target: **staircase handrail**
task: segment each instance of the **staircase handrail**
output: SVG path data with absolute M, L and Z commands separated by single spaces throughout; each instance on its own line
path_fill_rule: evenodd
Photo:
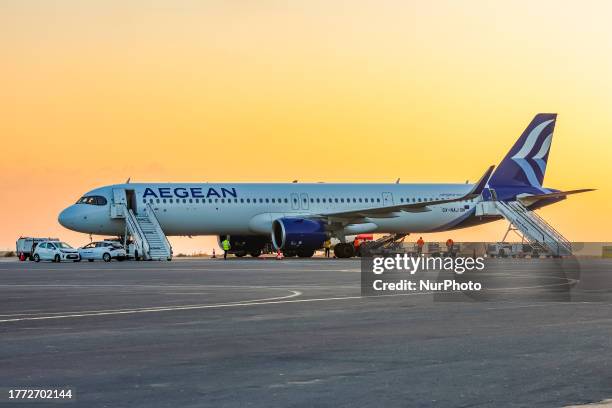
M 497 201 L 497 203 L 501 204 L 503 207 L 512 212 L 517 213 L 520 218 L 521 221 L 527 225 L 524 226 L 534 228 L 541 236 L 542 234 L 542 242 L 546 241 L 545 240 L 545 235 L 539 225 L 525 216 L 525 215 L 520 213 L 507 202 L 501 201 Z
M 538 222 L 545 227 L 551 230 L 555 236 L 559 241 L 569 245 L 571 245 L 569 241 L 558 231 L 550 224 L 540 216 L 534 211 L 530 211 L 521 203 L 516 200 L 515 205 L 529 212 L 536 220 Z
M 174 254 L 173 253 L 172 247 L 166 235 L 163 230 L 155 213 L 150 203 L 146 204 L 147 213 L 151 221 L 159 235 L 163 236 L 162 244 L 164 244 L 165 248 L 170 255 Z
M 124 204 L 126 211 L 127 216 L 125 218 L 131 230 L 133 239 L 138 243 L 139 243 L 143 253 L 141 254 L 146 260 L 149 256 L 150 250 L 150 246 L 148 241 L 145 235 L 136 219 L 136 217 L 132 209 L 128 209 Z
M 556 254 L 560 255 L 561 245 L 567 251 L 571 253 L 572 249 L 571 243 L 553 227 L 540 216 L 527 208 L 518 201 L 512 202 L 496 201 L 504 208 L 511 211 L 518 216 L 519 220 L 526 224 L 527 228 L 530 224 L 542 237 L 542 244 L 549 245 L 552 244 L 546 241 L 546 234 L 552 236 L 556 247 Z
M 511 207 L 516 209 L 517 207 L 526 215 L 523 217 L 529 219 L 531 215 L 534 219 L 534 223 L 538 224 L 539 222 L 539 227 L 546 231 L 547 228 L 549 228 L 552 236 L 556 245 L 556 254 L 560 256 L 560 250 L 562 246 L 566 251 L 572 253 L 572 247 L 570 242 L 553 227 L 541 217 L 533 211 L 529 211 L 525 206 L 518 202 L 513 202 Z M 527 211 L 530 214 L 527 217 Z

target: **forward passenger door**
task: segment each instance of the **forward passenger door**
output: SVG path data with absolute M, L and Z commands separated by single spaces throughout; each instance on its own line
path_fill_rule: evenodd
M 113 199 L 112 203 L 110 207 L 111 213 L 111 218 L 125 218 L 125 212 L 124 210 L 127 204 L 127 200 L 126 193 L 124 189 L 119 189 L 115 188 L 113 191 Z

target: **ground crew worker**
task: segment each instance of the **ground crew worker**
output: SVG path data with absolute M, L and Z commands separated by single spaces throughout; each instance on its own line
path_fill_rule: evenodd
M 327 258 L 331 257 L 330 256 L 331 244 L 331 239 L 330 241 L 329 239 L 324 242 L 325 256 Z
M 231 248 L 229 240 L 228 240 L 226 236 L 225 240 L 222 241 L 222 248 L 224 251 L 224 261 L 225 259 L 226 261 L 228 252 L 230 249 Z
M 447 252 L 449 256 L 453 256 L 453 252 L 454 242 L 450 237 L 446 242 L 447 250 Z
M 423 247 L 425 243 L 422 237 L 420 237 L 417 242 L 418 251 L 418 255 L 421 255 L 423 252 Z

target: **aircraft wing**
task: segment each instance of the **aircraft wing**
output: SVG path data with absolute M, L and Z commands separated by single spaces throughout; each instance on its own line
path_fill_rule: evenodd
M 431 211 L 430 206 L 462 201 L 468 200 L 480 196 L 486 185 L 492 173 L 495 166 L 490 166 L 480 179 L 466 195 L 458 198 L 429 201 L 414 203 L 410 203 L 388 206 L 358 209 L 347 211 L 322 213 L 314 215 L 313 218 L 325 218 L 330 220 L 335 219 L 339 220 L 343 219 L 374 218 L 392 218 L 397 217 L 399 212 L 424 212 Z
M 528 206 L 533 204 L 539 201 L 544 199 L 559 198 L 564 198 L 568 195 L 581 193 L 586 192 L 595 191 L 595 189 L 580 189 L 576 190 L 562 191 L 544 194 L 534 195 L 530 195 L 518 198 L 521 203 Z

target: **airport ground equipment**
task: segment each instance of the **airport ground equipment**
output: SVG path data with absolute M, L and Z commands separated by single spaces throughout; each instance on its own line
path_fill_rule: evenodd
M 438 257 L 442 255 L 444 251 L 443 250 L 441 245 L 437 242 L 430 242 L 426 244 L 426 249 L 425 254 L 426 254 L 433 257 Z
M 487 256 L 493 258 L 497 257 L 502 258 L 512 257 L 513 258 L 524 258 L 528 256 L 532 258 L 536 258 L 540 257 L 540 248 L 537 247 L 525 242 L 519 243 L 497 242 L 499 243 L 492 243 L 487 245 L 486 252 Z
M 151 206 L 147 204 L 145 208 L 139 210 L 136 215 L 132 209 L 125 209 L 125 218 L 127 231 L 132 237 L 138 256 L 145 260 L 172 260 L 172 248 L 157 219 Z
M 386 235 L 376 240 L 364 242 L 359 246 L 359 256 L 366 257 L 376 254 L 394 253 L 403 252 L 403 241 L 408 234 L 395 233 L 395 234 Z
M 373 234 L 360 234 L 355 237 L 355 238 L 353 242 L 355 253 L 356 256 L 361 256 L 361 253 L 360 248 L 363 243 L 373 241 Z
M 60 241 L 56 238 L 46 238 L 24 237 L 20 237 L 16 242 L 16 253 L 19 258 L 24 260 L 26 259 L 33 260 L 33 254 L 37 245 L 42 242 L 47 241 Z
M 572 254 L 572 250 L 571 243 L 540 216 L 526 208 L 523 204 L 518 201 L 495 201 L 496 207 L 499 211 L 516 229 L 520 231 L 525 239 L 535 248 L 541 249 L 541 252 L 546 252 L 556 256 L 568 256 Z

